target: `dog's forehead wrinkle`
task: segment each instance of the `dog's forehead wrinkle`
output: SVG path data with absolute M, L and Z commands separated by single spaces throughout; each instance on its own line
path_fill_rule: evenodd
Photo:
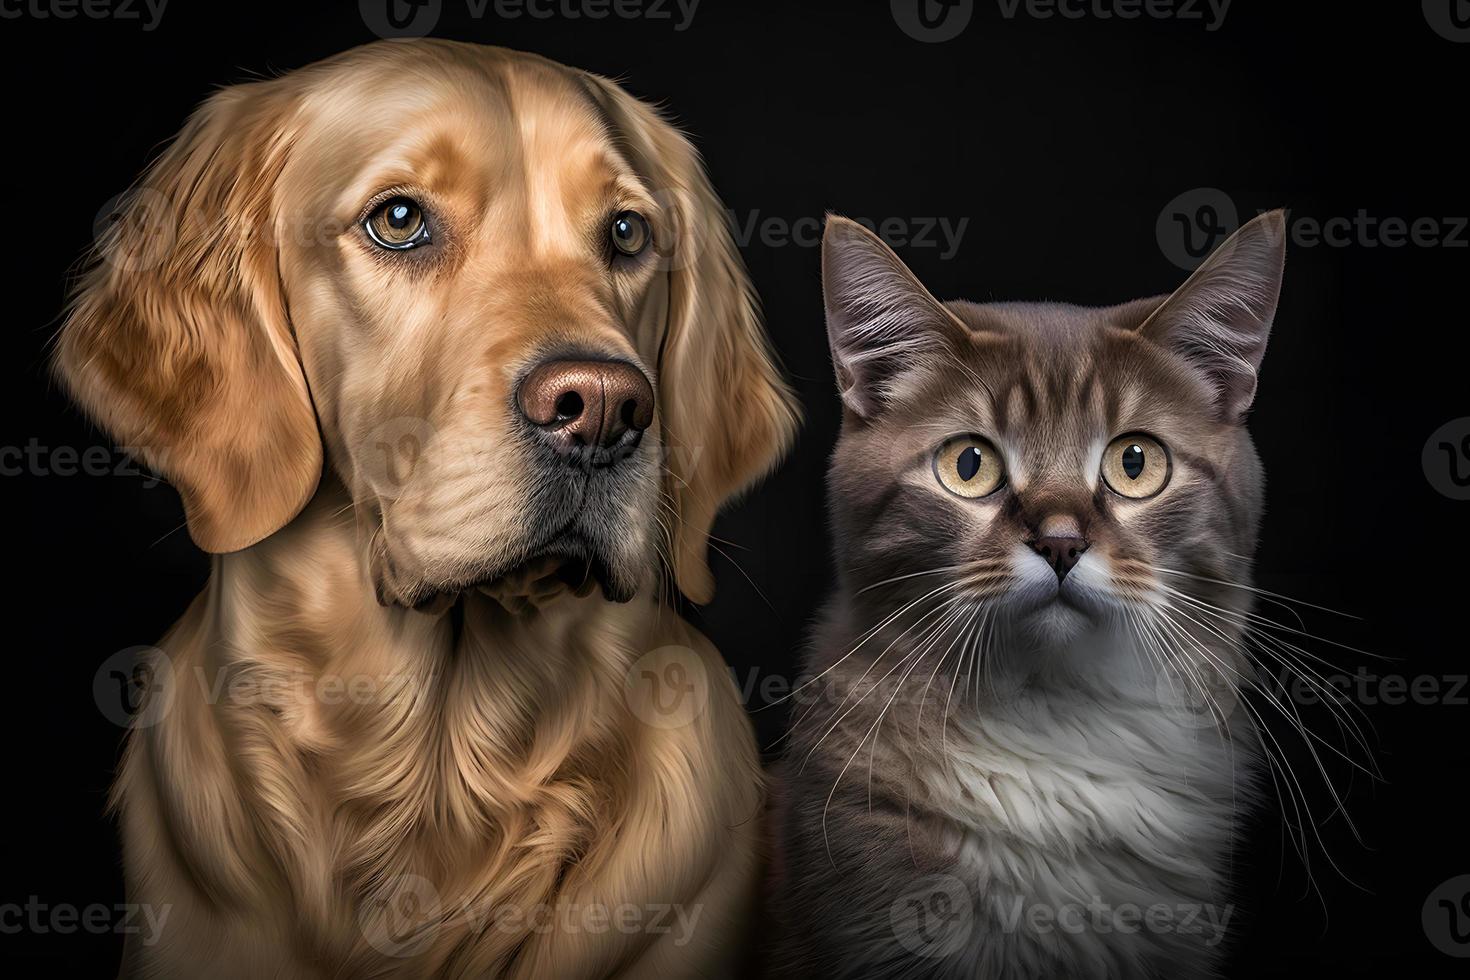
M 417 59 L 405 59 L 403 69 L 421 76 L 417 85 L 405 85 L 371 59 L 345 66 L 330 83 L 305 87 L 304 114 L 313 124 L 304 128 L 318 150 L 306 156 L 344 174 L 347 198 L 340 206 L 345 211 L 359 207 L 368 194 L 394 184 L 420 185 L 430 192 L 458 196 L 504 245 L 508 236 L 525 234 L 531 250 L 562 250 L 585 242 L 588 198 L 603 199 L 642 189 L 637 176 L 612 145 L 586 94 L 560 66 L 498 52 L 490 58 L 448 59 L 442 64 L 421 65 Z M 514 220 L 495 220 L 496 205 L 509 206 Z
M 520 146 L 518 183 L 524 188 L 527 226 L 533 252 L 546 254 L 585 252 L 589 237 L 588 218 L 615 194 L 616 181 L 630 172 L 612 149 L 602 124 L 585 95 L 562 73 L 550 73 L 534 65 L 529 73 L 518 68 L 506 72 L 507 97 L 514 108 L 515 126 Z

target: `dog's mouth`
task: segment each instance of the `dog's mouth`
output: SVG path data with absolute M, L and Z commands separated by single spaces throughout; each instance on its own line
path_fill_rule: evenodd
M 511 611 L 520 612 L 541 607 L 562 596 L 587 597 L 600 590 L 604 599 L 613 602 L 627 602 L 633 597 L 634 588 L 616 573 L 609 562 L 580 539 L 564 539 L 538 550 L 513 565 L 470 580 L 428 587 L 411 605 L 415 610 L 436 614 L 445 611 L 468 592 L 477 592 L 492 598 Z
M 545 552 L 527 559 L 500 575 L 475 583 L 473 587 L 492 595 L 517 594 L 522 590 L 563 587 L 577 597 L 584 598 L 599 588 L 608 601 L 627 601 L 626 597 L 616 590 L 608 563 L 599 557 L 575 554 L 563 554 L 554 552 Z

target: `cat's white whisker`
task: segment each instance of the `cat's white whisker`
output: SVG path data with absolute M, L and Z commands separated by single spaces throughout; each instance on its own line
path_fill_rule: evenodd
M 916 650 L 917 654 L 914 662 L 900 678 L 893 692 L 881 710 L 872 728 L 868 777 L 868 789 L 869 807 L 871 810 L 872 786 L 872 768 L 884 718 L 901 691 L 908 677 L 919 664 L 923 662 L 942 639 L 949 627 L 966 615 L 966 610 L 962 608 L 950 612 L 944 619 L 934 633 Z M 958 638 L 956 636 L 937 663 L 942 664 Z M 869 736 L 865 736 L 863 741 L 867 741 Z M 859 751 L 862 745 L 860 740 Z
M 919 577 L 956 572 L 967 566 L 961 565 L 953 565 L 909 573 L 892 577 L 872 584 L 858 590 L 855 594 L 860 595 L 884 586 Z
M 798 774 L 802 772 L 811 756 L 851 712 L 858 707 L 875 686 L 887 678 L 893 670 L 863 690 L 857 701 L 844 711 L 843 709 L 854 692 L 858 691 L 871 672 L 902 639 L 912 630 L 930 617 L 937 615 L 942 616 L 951 605 L 961 600 L 963 596 L 953 596 L 942 599 L 935 608 L 929 610 L 891 641 L 870 664 L 845 695 L 834 712 L 836 718 L 807 753 Z M 897 666 L 901 666 L 907 658 L 899 659 Z
M 758 711 L 778 704 L 794 696 L 802 690 L 821 679 L 839 667 L 885 627 L 902 615 L 922 602 L 942 593 L 961 587 L 963 582 L 948 582 L 909 602 L 883 619 L 880 623 L 866 631 L 854 646 L 828 667 L 807 681 L 795 687 L 786 695 L 756 709 Z
M 1290 711 L 1275 697 L 1257 686 L 1252 688 L 1263 695 L 1265 700 L 1274 707 L 1300 736 L 1318 770 L 1322 782 L 1333 799 L 1334 812 L 1341 812 L 1351 832 L 1360 843 L 1364 840 L 1347 810 L 1345 802 L 1331 778 L 1314 744 L 1317 741 L 1356 768 L 1362 768 L 1344 753 L 1324 741 L 1303 722 L 1294 702 L 1290 702 Z M 1312 816 L 1304 787 L 1287 762 L 1287 767 L 1302 798 L 1302 803 L 1318 845 L 1329 863 L 1346 882 L 1357 885 L 1339 866 L 1328 850 L 1318 828 L 1319 824 Z M 1203 629 L 1213 629 L 1176 606 L 1171 606 L 1172 611 L 1179 613 Z M 1258 730 L 1263 727 L 1284 757 L 1284 748 L 1259 718 Z M 1235 642 L 1232 638 L 1216 630 L 1215 634 L 1228 642 Z M 1249 702 L 1241 697 L 1238 702 L 1250 710 Z M 1207 648 L 1201 643 L 1200 650 L 1208 656 Z M 1365 774 L 1373 775 L 1363 768 Z
M 1241 704 L 1259 740 L 1266 737 L 1276 744 L 1277 752 L 1273 753 L 1262 739 L 1260 743 L 1272 777 L 1284 827 L 1296 832 L 1292 840 L 1310 880 L 1310 863 L 1304 827 L 1307 821 L 1303 817 L 1304 795 L 1300 784 L 1274 735 L 1255 709 L 1247 700 Z M 1152 607 L 1155 624 L 1177 638 L 1183 632 L 1164 608 Z M 1294 822 L 1286 812 L 1288 804 L 1297 818 Z M 1285 782 L 1279 782 L 1274 775 L 1279 771 Z
M 1299 677 L 1318 695 L 1340 729 L 1351 728 L 1351 736 L 1370 760 L 1373 753 L 1366 736 L 1348 709 L 1354 710 L 1367 722 L 1366 713 L 1334 687 L 1304 660 L 1310 658 L 1332 667 L 1329 662 L 1290 642 L 1271 634 L 1263 627 L 1279 625 L 1259 617 L 1249 620 L 1236 611 L 1220 607 L 1190 595 L 1165 587 L 1172 597 L 1188 604 L 1203 615 L 1223 617 L 1245 626 L 1242 639 L 1247 648 L 1252 647 L 1280 663 Z
M 1193 579 L 1249 592 L 1259 596 L 1279 601 L 1281 603 L 1297 605 L 1349 619 L 1362 620 L 1357 615 L 1325 606 L 1298 599 L 1252 585 L 1154 565 L 1150 565 L 1150 570 Z
M 1264 627 L 1280 625 L 1260 617 L 1246 619 L 1238 611 L 1223 608 L 1182 592 L 1165 587 L 1172 597 L 1186 603 L 1203 616 L 1221 617 L 1243 627 L 1241 640 L 1249 653 L 1250 646 L 1277 661 L 1301 678 L 1321 698 L 1340 730 L 1350 728 L 1352 737 L 1370 761 L 1373 753 L 1366 736 L 1347 708 L 1352 708 L 1367 721 L 1366 713 L 1339 692 L 1303 659 L 1310 658 L 1331 666 L 1329 662 L 1292 643 L 1269 633 Z M 1378 778 L 1373 772 L 1363 769 L 1371 777 Z M 1348 759 L 1351 764 L 1363 768 L 1355 761 Z
M 869 686 L 852 706 L 839 718 L 833 724 L 813 748 L 813 752 L 819 747 L 822 741 L 853 711 L 857 709 L 871 692 L 878 687 L 907 662 L 913 658 L 916 665 L 921 658 L 920 651 L 916 649 L 911 651 L 903 657 L 880 678 Z M 829 860 L 830 862 L 832 859 L 830 848 L 830 843 L 827 838 L 826 829 L 826 813 L 845 773 L 857 756 L 867 739 L 867 735 L 871 733 L 878 722 L 874 722 L 874 726 L 870 726 L 867 733 L 859 741 L 857 746 L 834 781 L 832 789 L 829 793 L 823 808 L 822 825 L 824 845 L 827 849 Z M 946 605 L 940 608 L 946 608 L 951 604 L 958 601 L 962 597 L 956 597 L 947 601 Z M 811 753 L 809 752 L 806 758 L 809 760 Z M 805 759 L 802 766 L 805 767 Z M 868 676 L 865 672 L 864 677 Z M 879 719 L 881 722 L 881 713 Z M 833 861 L 834 866 L 835 868 L 835 861 Z M 899 686 L 901 687 L 901 681 Z

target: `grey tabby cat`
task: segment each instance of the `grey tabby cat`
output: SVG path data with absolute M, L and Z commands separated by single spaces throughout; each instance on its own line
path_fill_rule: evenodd
M 1241 632 L 1250 611 L 1251 562 L 1262 505 L 1263 471 L 1244 424 L 1276 307 L 1284 262 L 1284 216 L 1273 211 L 1244 226 L 1173 294 L 1110 307 L 937 301 L 878 238 L 850 220 L 830 218 L 822 246 L 829 337 L 845 414 L 828 481 L 839 581 L 815 636 L 808 687 L 782 768 L 776 816 L 783 845 L 774 915 L 774 972 L 791 976 L 1025 978 L 1210 976 L 1218 964 L 1232 914 L 1228 865 L 1233 833 L 1258 790 L 1260 746 L 1247 714 L 1233 709 L 1250 672 Z

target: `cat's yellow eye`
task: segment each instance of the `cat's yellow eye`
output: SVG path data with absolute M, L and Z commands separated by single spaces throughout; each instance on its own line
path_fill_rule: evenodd
M 966 435 L 948 440 L 936 452 L 933 465 L 936 477 L 945 488 L 958 496 L 976 498 L 987 496 L 999 488 L 1004 481 L 1004 468 L 999 454 L 989 442 L 979 437 Z
M 1171 472 L 1170 458 L 1163 445 L 1151 437 L 1138 433 L 1132 433 L 1115 439 L 1109 444 L 1103 455 L 1101 473 L 1108 486 L 1119 495 L 1136 499 L 1152 497 L 1161 491 L 1167 483 Z

